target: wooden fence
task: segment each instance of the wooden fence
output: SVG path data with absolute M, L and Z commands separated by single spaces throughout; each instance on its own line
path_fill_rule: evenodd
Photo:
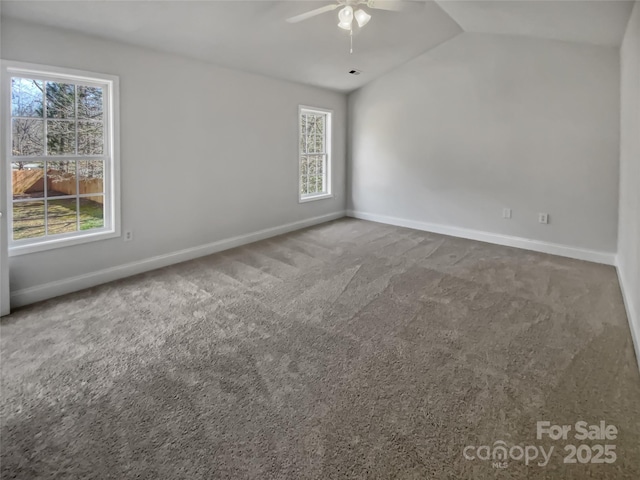
M 44 191 L 44 172 L 41 168 L 31 170 L 12 170 L 12 176 L 13 194 L 18 195 L 38 193 Z M 71 195 L 75 195 L 75 177 L 67 173 L 56 171 L 49 171 L 47 178 L 47 188 L 49 192 L 54 191 L 58 192 L 62 194 Z M 79 194 L 102 193 L 103 189 L 103 179 L 99 178 L 93 178 L 89 179 L 80 179 L 79 184 Z M 99 203 L 103 203 L 103 196 L 99 196 L 91 197 L 91 200 Z

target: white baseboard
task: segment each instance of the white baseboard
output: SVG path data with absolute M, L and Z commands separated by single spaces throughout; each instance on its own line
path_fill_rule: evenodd
M 618 261 L 617 264 L 617 271 L 619 283 L 627 315 L 629 326 L 630 329 L 639 369 L 640 369 L 640 319 L 639 312 L 635 311 L 635 308 L 631 298 L 631 291 L 625 287 L 625 276 L 623 273 L 623 268 Z
M 11 292 L 11 307 L 18 307 L 88 288 L 112 281 L 219 252 L 304 228 L 344 217 L 346 211 L 340 211 L 315 217 L 246 234 L 178 251 L 85 274 Z
M 469 229 L 445 225 L 417 221 L 356 211 L 348 210 L 346 216 L 382 223 L 441 234 L 523 249 L 609 265 L 615 265 L 615 253 L 596 251 L 530 239 Z

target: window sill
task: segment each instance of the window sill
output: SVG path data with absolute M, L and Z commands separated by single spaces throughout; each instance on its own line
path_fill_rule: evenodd
M 304 203 L 319 200 L 331 198 L 335 198 L 333 194 L 320 194 L 318 195 L 308 196 L 299 198 L 299 203 Z
M 41 241 L 37 243 L 19 244 L 14 244 L 9 247 L 9 257 L 17 256 L 56 249 L 71 246 L 119 237 L 121 232 L 112 230 L 106 230 L 84 235 L 52 239 Z

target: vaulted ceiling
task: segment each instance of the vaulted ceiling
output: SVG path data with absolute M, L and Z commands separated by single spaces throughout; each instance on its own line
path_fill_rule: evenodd
M 5 22 L 19 19 L 196 58 L 224 66 L 345 92 L 351 91 L 464 31 L 505 34 L 514 34 L 608 46 L 619 46 L 634 2 L 619 0 L 598 1 L 584 0 L 542 1 L 514 0 L 508 1 L 402 0 L 408 7 L 399 12 L 371 10 L 372 19 L 367 26 L 354 34 L 354 53 L 349 54 L 349 33 L 337 27 L 337 10 L 296 24 L 285 23 L 286 18 L 326 5 L 332 1 L 211 0 L 207 1 L 113 1 L 3 0 L 1 12 Z M 361 70 L 363 74 L 356 76 L 347 73 L 353 69 Z
M 541 1 L 514 0 L 508 1 L 488 1 L 484 0 L 468 1 L 440 0 L 439 4 L 465 31 L 482 33 L 513 34 L 606 46 L 620 47 L 634 2 L 617 0 L 599 1 L 581 0 Z

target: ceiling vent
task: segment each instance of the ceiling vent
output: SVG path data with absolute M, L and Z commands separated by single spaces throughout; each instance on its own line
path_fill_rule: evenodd
M 356 75 L 360 75 L 361 73 L 361 71 L 354 69 L 350 71 L 349 70 L 349 74 Z

